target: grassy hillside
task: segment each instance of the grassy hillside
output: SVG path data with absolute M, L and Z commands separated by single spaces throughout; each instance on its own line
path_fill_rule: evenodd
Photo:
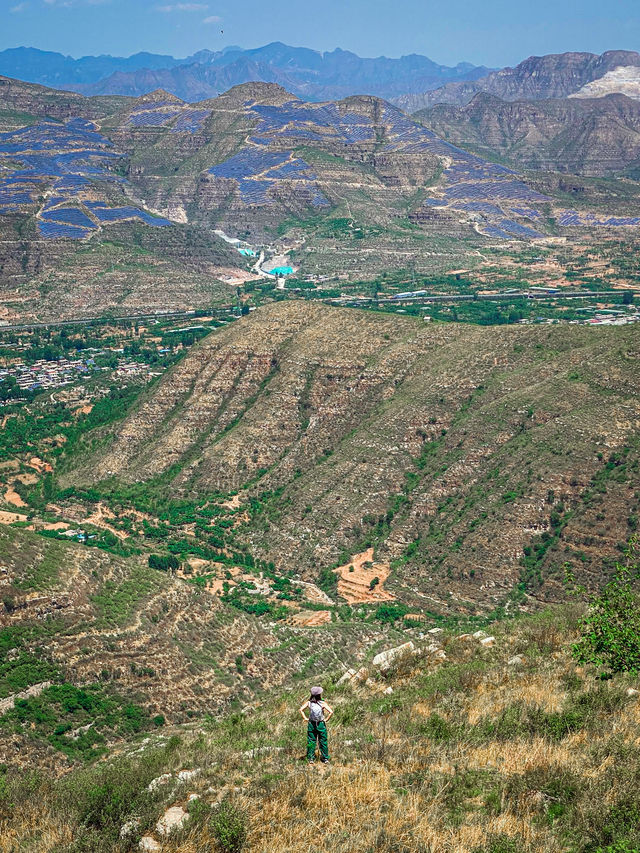
M 149 566 L 146 555 L 122 559 L 97 548 L 89 548 L 2 526 L 0 530 L 0 652 L 0 762 L 60 769 L 70 762 L 84 761 L 104 754 L 125 737 L 240 704 L 291 677 L 304 674 L 312 664 L 329 667 L 361 660 L 383 635 L 381 625 L 326 626 L 319 648 L 310 634 L 281 621 L 268 623 L 219 600 L 198 586 Z
M 373 562 L 390 577 L 386 587 L 408 605 L 427 612 L 464 611 L 496 607 L 517 593 L 552 599 L 562 596 L 562 563 L 571 561 L 586 585 L 599 582 L 601 560 L 612 562 L 634 528 L 638 505 L 637 362 L 639 329 L 632 327 L 597 329 L 581 327 L 479 327 L 451 324 L 426 324 L 419 320 L 297 303 L 267 306 L 228 329 L 214 333 L 197 346 L 117 428 L 103 448 L 82 460 L 70 459 L 61 485 L 90 485 L 120 513 L 133 506 L 163 515 L 168 492 L 204 518 L 212 505 L 224 516 L 233 497 L 232 542 L 285 571 L 294 566 L 305 580 L 318 580 L 319 572 L 347 564 L 356 555 L 373 547 Z
M 336 715 L 329 724 L 332 765 L 308 768 L 304 761 L 305 729 L 296 711 L 305 694 L 302 688 L 275 692 L 235 714 L 170 730 L 89 769 L 55 780 L 6 768 L 0 782 L 0 851 L 27 849 L 36 853 L 134 850 L 142 836 L 164 840 L 163 851 L 292 853 L 321 845 L 344 853 L 367 850 L 388 853 L 632 853 L 640 842 L 638 832 L 637 679 L 622 675 L 602 682 L 594 669 L 577 665 L 570 651 L 578 633 L 578 610 L 565 607 L 496 627 L 493 642 L 449 632 L 436 637 L 443 652 L 425 650 L 399 658 L 387 672 L 372 671 L 368 683 L 335 685 L 336 675 L 322 678 Z M 171 836 L 163 839 L 155 825 L 169 807 L 189 813 Z M 176 773 L 184 769 L 194 771 L 181 782 Z

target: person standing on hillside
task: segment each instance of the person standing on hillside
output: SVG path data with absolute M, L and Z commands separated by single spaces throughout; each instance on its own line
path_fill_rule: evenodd
M 315 686 L 311 688 L 310 698 L 299 709 L 300 714 L 307 724 L 307 761 L 311 764 L 315 762 L 316 744 L 320 747 L 321 758 L 323 763 L 329 763 L 328 741 L 326 723 L 334 713 L 330 706 L 321 699 L 323 691 L 321 687 Z M 308 709 L 309 716 L 304 715 Z

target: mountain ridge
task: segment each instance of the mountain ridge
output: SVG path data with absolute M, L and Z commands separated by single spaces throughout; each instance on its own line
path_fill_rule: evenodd
M 281 83 L 296 95 L 313 100 L 334 99 L 359 92 L 375 94 L 386 97 L 437 86 L 448 80 L 475 79 L 489 70 L 466 62 L 450 67 L 438 64 L 427 57 L 415 54 L 394 59 L 384 57 L 362 58 L 351 52 L 339 48 L 323 52 L 273 42 L 258 48 L 246 49 L 232 47 L 219 51 L 202 50 L 184 59 L 141 53 L 127 58 L 111 57 L 86 57 L 76 60 L 57 54 L 22 48 L 0 52 L 0 72 L 35 82 L 88 94 L 123 94 L 137 96 L 159 88 L 165 88 L 186 100 L 193 101 L 214 97 L 236 84 L 258 80 Z
M 505 68 L 487 75 L 474 82 L 453 82 L 431 91 L 418 95 L 408 94 L 395 99 L 395 103 L 410 113 L 443 103 L 461 106 L 467 105 L 478 92 L 487 92 L 506 100 L 536 100 L 567 97 L 579 91 L 582 87 L 619 67 L 640 66 L 640 54 L 634 51 L 611 50 L 599 55 L 588 53 L 577 53 L 571 52 L 530 57 L 512 68 Z
M 501 158 L 525 168 L 597 176 L 635 172 L 640 164 L 640 101 L 616 93 L 592 99 L 574 98 L 529 101 L 505 100 L 486 92 L 478 92 L 466 106 L 442 104 L 416 112 L 413 116 L 440 136 L 454 144 L 468 147 L 485 156 Z

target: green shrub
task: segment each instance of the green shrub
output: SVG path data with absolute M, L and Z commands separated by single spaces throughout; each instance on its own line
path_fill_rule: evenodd
M 437 742 L 445 742 L 450 740 L 454 737 L 455 731 L 453 726 L 441 716 L 434 712 L 430 716 L 425 723 L 420 726 L 421 734 Z
M 523 841 L 506 835 L 497 835 L 489 839 L 486 845 L 475 849 L 472 853 L 522 853 L 527 849 Z
M 328 594 L 331 595 L 337 591 L 337 587 L 338 579 L 336 574 L 332 570 L 327 567 L 323 567 L 320 571 L 318 576 L 317 583 L 318 587 Z
M 393 623 L 404 618 L 408 611 L 408 609 L 405 605 L 399 604 L 381 604 L 376 610 L 374 614 L 374 619 L 383 623 Z
M 179 560 L 173 555 L 163 555 L 151 554 L 148 558 L 148 567 L 161 571 L 177 570 L 179 567 Z
M 627 565 L 617 564 L 614 576 L 604 587 L 601 593 L 590 601 L 589 611 L 581 622 L 581 637 L 572 649 L 573 657 L 582 664 L 589 663 L 600 669 L 603 674 L 625 672 L 640 673 L 640 601 L 632 586 L 632 576 L 637 574 L 640 568 L 636 555 L 637 549 L 635 540 L 630 543 Z
M 219 850 L 223 853 L 239 853 L 245 845 L 247 834 L 247 816 L 243 811 L 228 801 L 223 801 L 216 813 L 211 819 L 209 824 Z

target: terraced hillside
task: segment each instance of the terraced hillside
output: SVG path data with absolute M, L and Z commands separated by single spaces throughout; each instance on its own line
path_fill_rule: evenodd
M 622 203 L 613 189 L 596 212 L 559 192 L 540 192 L 538 175 L 525 181 L 518 173 L 453 145 L 379 98 L 363 96 L 320 104 L 306 104 L 275 84 L 244 84 L 213 100 L 189 104 L 161 90 L 137 99 L 89 99 L 10 81 L 0 91 L 0 124 L 7 128 L 0 136 L 0 224 L 5 318 L 84 314 L 90 292 L 92 311 L 198 307 L 229 300 L 233 288 L 271 269 L 246 260 L 219 239 L 243 240 L 258 255 L 286 259 L 278 264 L 306 275 L 327 275 L 363 281 L 391 270 L 414 268 L 433 273 L 476 266 L 488 252 L 512 249 L 525 242 L 589 235 L 593 240 L 634 237 L 640 218 L 632 187 Z
M 306 693 L 290 684 L 237 713 L 192 722 L 136 741 L 111 758 L 58 779 L 22 772 L 12 764 L 5 771 L 0 828 L 5 850 L 19 843 L 38 853 L 71 853 L 80 847 L 114 853 L 143 849 L 182 853 L 224 849 L 257 853 L 291 853 L 315 847 L 319 835 L 338 853 L 442 851 L 446 853 L 589 853 L 637 849 L 640 838 L 636 817 L 640 799 L 632 781 L 640 770 L 636 745 L 638 713 L 638 676 L 621 673 L 603 682 L 596 667 L 581 666 L 572 656 L 572 647 L 580 635 L 579 610 L 556 608 L 538 616 L 491 626 L 492 636 L 446 631 L 408 648 L 383 670 L 369 664 L 358 678 L 340 680 L 340 670 L 316 673 L 336 714 L 328 724 L 331 765 L 304 766 L 305 727 L 296 711 Z
M 611 559 L 630 534 L 638 509 L 638 357 L 640 342 L 637 328 L 533 327 L 489 328 L 439 324 L 298 303 L 267 306 L 249 318 L 202 341 L 119 427 L 104 449 L 64 476 L 63 484 L 92 484 L 107 497 L 168 494 L 187 501 L 220 502 L 237 493 L 234 505 L 247 512 L 234 526 L 235 536 L 282 571 L 293 567 L 306 580 L 316 580 L 320 569 L 349 564 L 350 557 L 374 546 L 374 562 L 393 569 L 385 587 L 411 606 L 443 611 L 503 603 L 518 585 L 540 599 L 563 596 L 561 563 L 569 559 L 587 584 L 597 583 L 602 559 Z
M 72 761 L 96 757 L 126 736 L 230 707 L 303 672 L 311 655 L 322 668 L 358 661 L 381 634 L 374 624 L 323 628 L 322 648 L 315 648 L 313 636 L 284 622 L 268 624 L 221 601 L 198 586 L 148 566 L 146 556 L 122 559 L 100 550 L 58 541 L 4 526 L 0 528 L 0 762 L 61 767 L 68 757 Z M 34 721 L 28 712 L 29 701 L 42 709 Z

